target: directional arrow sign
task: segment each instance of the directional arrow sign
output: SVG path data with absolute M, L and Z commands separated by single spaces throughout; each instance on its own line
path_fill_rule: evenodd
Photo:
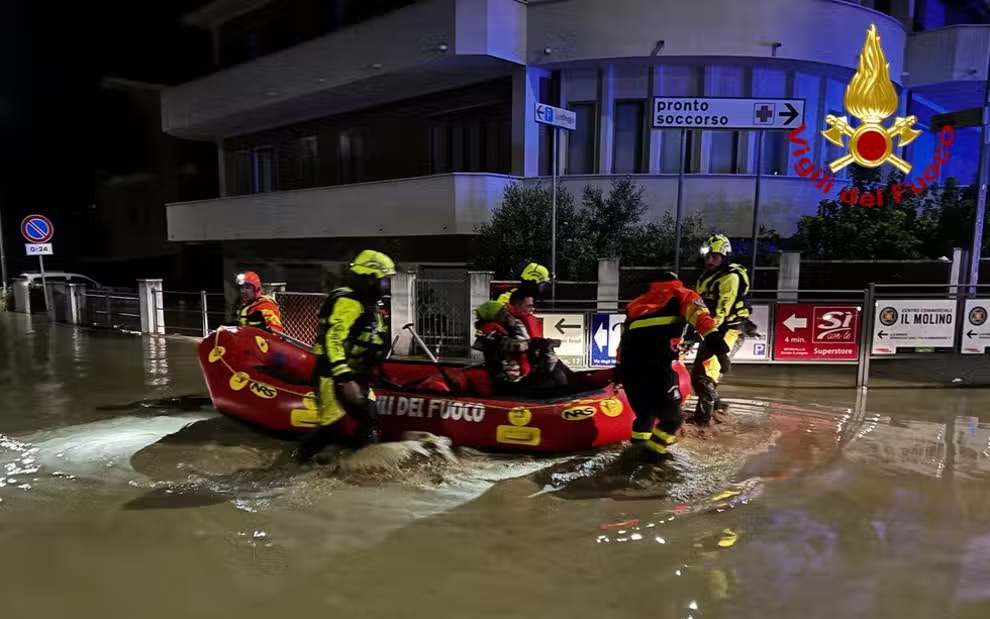
M 882 330 L 877 333 L 877 336 L 881 339 L 888 335 L 887 333 Z
M 787 110 L 778 112 L 778 116 L 782 117 L 786 119 L 783 123 L 784 126 L 791 125 L 794 120 L 800 115 L 796 108 L 789 102 L 785 101 L 784 104 Z
M 586 326 L 584 314 L 546 314 L 540 318 L 543 322 L 545 337 L 561 340 L 561 346 L 556 349 L 559 358 L 570 367 L 583 367 L 587 365 L 588 332 Z
M 966 333 L 966 334 L 968 338 L 972 338 L 976 336 L 977 334 L 972 330 L 971 330 Z
M 807 327 L 807 318 L 798 318 L 794 313 L 790 317 L 785 320 L 782 324 L 788 328 L 792 333 L 797 329 L 803 329 Z
M 746 98 L 712 97 L 655 97 L 652 124 L 654 129 L 682 129 L 725 130 L 755 129 L 770 130 L 790 130 L 801 125 L 805 111 L 805 99 Z
M 605 325 L 600 323 L 593 337 L 594 342 L 598 351 L 603 351 L 607 349 L 609 336 L 608 332 L 606 329 Z

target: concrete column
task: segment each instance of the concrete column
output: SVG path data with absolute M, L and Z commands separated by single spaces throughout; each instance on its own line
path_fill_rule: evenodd
M 660 66 L 650 66 L 648 74 L 648 95 L 646 105 L 646 126 L 648 150 L 648 167 L 647 172 L 652 175 L 657 175 L 661 173 L 661 161 L 663 144 L 661 130 L 653 128 L 653 97 L 662 95 L 661 91 L 662 77 Z
M 225 155 L 224 144 L 222 138 L 217 138 L 216 140 L 218 169 L 219 195 L 221 198 L 226 197 L 229 195 L 225 162 Z
M 139 288 L 138 292 L 139 298 L 141 321 L 141 332 L 147 334 L 165 334 L 165 328 L 162 279 L 138 279 Z
M 953 248 L 952 260 L 949 279 L 950 290 L 949 290 L 951 298 L 956 298 L 956 295 L 963 291 L 960 285 L 963 284 L 963 273 L 965 273 L 965 251 L 961 248 Z
M 777 288 L 778 289 L 777 300 L 785 302 L 795 302 L 799 299 L 797 292 L 778 292 L 782 290 L 795 291 L 799 289 L 800 277 L 800 252 L 792 251 L 782 251 L 780 257 Z M 752 278 L 756 274 L 751 274 Z
M 614 111 L 614 90 L 615 75 L 614 66 L 610 64 L 599 71 L 599 86 L 598 90 L 599 110 L 599 140 L 598 174 L 612 174 L 614 147 L 614 125 L 613 121 Z
M 416 322 L 416 274 L 409 272 L 398 272 L 391 278 L 390 295 L 390 324 L 391 336 L 393 340 L 398 337 L 393 353 L 399 356 L 411 355 L 416 345 L 409 331 L 401 328 L 408 324 Z
M 27 280 L 22 279 L 13 281 L 14 295 L 15 311 L 19 313 L 30 314 L 31 310 L 30 289 Z
M 494 276 L 494 272 L 486 271 L 469 271 L 468 276 L 469 281 L 468 296 L 468 315 L 467 325 L 469 342 L 473 343 L 475 338 L 474 331 L 474 326 L 475 320 L 474 313 L 474 309 L 491 299 L 491 283 Z M 479 351 L 471 349 L 470 353 L 472 361 L 483 361 L 483 354 Z
M 549 72 L 539 68 L 523 67 L 516 70 L 513 76 L 512 129 L 512 174 L 518 176 L 539 176 L 540 134 L 539 125 L 536 121 L 535 107 L 539 100 L 539 78 L 549 76 Z
M 597 307 L 598 311 L 603 312 L 614 312 L 618 310 L 620 275 L 620 265 L 618 260 L 604 259 L 599 259 L 598 266 Z

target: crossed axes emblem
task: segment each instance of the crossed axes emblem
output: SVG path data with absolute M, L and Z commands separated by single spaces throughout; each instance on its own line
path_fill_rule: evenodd
M 877 122 L 863 122 L 858 129 L 853 129 L 849 124 L 846 116 L 839 117 L 829 114 L 825 119 L 830 128 L 820 133 L 832 144 L 845 148 L 843 137 L 852 138 L 870 131 L 876 131 L 885 135 L 888 142 L 888 152 L 892 147 L 891 141 L 897 136 L 899 147 L 905 146 L 915 140 L 923 131 L 912 128 L 917 121 L 917 117 L 912 115 L 905 118 L 897 117 L 893 125 L 888 128 Z M 909 163 L 890 151 L 886 156 L 877 161 L 868 161 L 857 153 L 848 153 L 830 163 L 829 167 L 834 174 L 855 161 L 868 167 L 876 167 L 885 162 L 889 162 L 906 175 L 912 167 Z

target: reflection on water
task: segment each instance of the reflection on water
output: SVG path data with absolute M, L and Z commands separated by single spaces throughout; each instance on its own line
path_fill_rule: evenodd
M 329 468 L 287 470 L 269 466 L 284 444 L 261 437 L 201 406 L 204 389 L 191 343 L 167 338 L 122 337 L 48 325 L 37 320 L 0 313 L 0 543 L 0 615 L 33 617 L 77 615 L 80 598 L 93 616 L 187 617 L 212 616 L 272 617 L 294 612 L 345 617 L 568 617 L 746 618 L 750 617 L 979 618 L 990 616 L 990 427 L 987 416 L 990 394 L 979 390 L 830 392 L 831 402 L 784 401 L 767 392 L 756 399 L 731 399 L 731 419 L 714 439 L 685 436 L 672 466 L 660 473 L 641 474 L 616 447 L 567 457 L 537 458 L 458 451 L 456 460 L 423 456 L 376 475 L 331 473 Z

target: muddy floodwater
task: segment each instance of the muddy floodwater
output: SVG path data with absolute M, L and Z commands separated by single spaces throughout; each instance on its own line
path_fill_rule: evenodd
M 191 341 L 109 334 L 49 324 L 38 318 L 0 314 L 0 618 L 368 617 L 373 618 L 568 618 L 988 619 L 990 610 L 990 389 L 871 389 L 866 396 L 849 387 L 786 380 L 778 367 L 728 379 L 723 393 L 732 406 L 729 419 L 713 437 L 684 436 L 674 463 L 660 471 L 633 471 L 617 448 L 550 458 L 484 454 L 449 446 L 441 439 L 412 441 L 366 453 L 336 455 L 329 465 L 287 470 L 274 464 L 286 444 L 256 434 L 211 410 Z

